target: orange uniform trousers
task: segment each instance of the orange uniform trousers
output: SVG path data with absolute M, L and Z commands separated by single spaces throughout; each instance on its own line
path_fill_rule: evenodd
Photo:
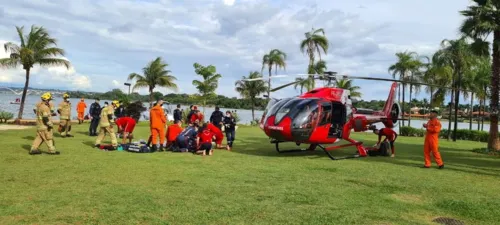
M 163 127 L 159 127 L 161 128 L 151 128 L 151 130 L 152 144 L 158 144 L 158 137 L 159 137 L 161 145 L 165 143 L 165 128 Z
M 84 111 L 80 112 L 77 112 L 78 120 L 84 120 Z
M 436 134 L 428 134 L 430 135 L 426 135 L 424 143 L 424 160 L 426 168 L 431 166 L 431 153 L 437 165 L 439 166 L 443 165 L 443 163 L 440 152 L 439 153 L 438 142 L 438 135 Z

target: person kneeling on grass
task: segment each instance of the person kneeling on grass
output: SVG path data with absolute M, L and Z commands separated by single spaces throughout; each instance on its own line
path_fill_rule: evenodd
M 209 122 L 207 125 L 207 127 L 213 134 L 214 132 L 215 138 L 216 148 L 218 149 L 222 149 L 222 143 L 224 136 L 221 130 L 215 125 Z
M 198 147 L 197 148 L 196 154 L 207 155 L 213 155 L 212 142 L 215 138 L 215 134 L 211 130 L 207 128 L 207 124 L 204 124 L 202 128 L 198 133 L 196 142 Z
M 176 137 L 175 142 L 178 148 L 174 148 L 174 151 L 179 152 L 185 152 L 194 151 L 191 143 L 195 142 L 195 138 L 197 134 L 198 130 L 198 129 L 197 125 L 193 124 L 189 124 L 189 126 L 187 127 Z
M 380 146 L 382 136 L 385 136 L 384 142 L 387 141 L 389 141 L 391 148 L 391 157 L 394 157 L 395 155 L 395 150 L 394 143 L 397 137 L 397 134 L 393 129 L 389 128 L 383 128 L 379 130 L 375 129 L 373 132 L 378 135 L 378 141 L 376 145 L 376 146 Z
M 126 141 L 127 137 L 129 139 L 129 143 L 131 143 L 133 138 L 133 131 L 137 122 L 134 118 L 127 116 L 123 116 L 125 117 L 121 117 L 116 120 L 116 124 L 118 128 L 118 133 L 121 137 L 122 135 L 122 144 L 126 144 L 127 143 Z
M 176 140 L 179 135 L 182 131 L 182 121 L 180 120 L 176 120 L 175 119 L 174 124 L 169 125 L 166 134 L 166 138 L 167 142 L 166 147 L 167 150 L 172 149 L 177 147 L 176 142 Z

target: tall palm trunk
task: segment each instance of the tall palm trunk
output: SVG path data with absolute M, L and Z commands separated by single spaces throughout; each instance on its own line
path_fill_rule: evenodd
M 499 117 L 498 113 L 499 109 L 499 96 L 500 74 L 500 30 L 495 30 L 493 40 L 493 57 L 491 83 L 491 96 L 490 103 L 491 107 L 490 120 L 490 128 L 488 146 L 490 150 L 500 151 L 500 143 L 498 131 L 498 121 Z
M 153 98 L 153 89 L 150 88 L 149 90 L 150 94 L 149 93 L 150 108 L 152 108 L 153 102 L 154 101 Z
M 20 121 L 22 118 L 23 113 L 24 109 L 25 100 L 26 100 L 27 91 L 29 86 L 29 82 L 30 68 L 26 68 L 25 70 L 26 74 L 24 89 L 23 89 L 21 101 L 19 110 L 18 115 L 18 119 L 17 123 L 20 123 Z
M 269 100 L 270 98 L 271 82 L 271 78 L 272 74 L 271 75 L 272 69 L 272 65 L 268 65 L 269 74 L 268 81 L 268 89 L 267 94 Z
M 481 111 L 482 107 L 482 98 L 479 98 L 479 107 L 478 111 L 477 124 L 478 125 L 477 128 L 478 132 L 480 130 L 481 118 L 480 120 L 481 116 L 482 112 L 481 114 L 482 109 Z
M 398 84 L 398 103 L 401 103 L 401 84 Z M 398 122 L 398 126 L 401 127 L 402 120 L 399 119 Z M 402 134 L 401 131 L 401 129 L 399 129 L 400 136 Z M 403 113 L 403 119 L 404 117 L 404 111 Z M 404 122 L 402 125 L 404 126 Z
M 433 107 L 433 91 L 434 91 L 432 87 L 430 89 L 430 98 L 429 105 L 429 109 Z
M 452 107 L 454 102 L 455 86 L 455 75 L 453 75 L 452 78 L 452 88 L 450 101 L 449 108 L 449 114 L 448 118 L 449 122 L 448 125 L 448 129 L 447 140 L 449 141 L 451 139 L 451 135 L 452 129 L 451 131 L 452 114 Z
M 472 126 L 473 114 L 473 104 L 474 94 L 475 93 L 471 92 L 471 104 L 470 108 L 469 123 L 469 130 L 472 130 Z
M 481 131 L 484 131 L 484 118 L 486 110 L 486 94 L 483 98 L 483 110 L 481 120 Z M 485 90 L 485 94 L 487 90 L 487 89 L 486 87 Z
M 252 117 L 252 121 L 255 121 L 254 107 L 255 103 L 254 104 L 254 100 L 252 97 L 251 102 L 252 106 L 251 104 Z
M 459 90 L 461 85 L 462 73 L 461 67 L 459 67 L 457 68 L 458 74 L 458 79 L 456 80 L 457 84 L 456 84 L 454 108 L 455 109 L 454 116 L 454 121 L 453 138 L 454 143 L 456 140 L 456 135 L 458 123 L 458 118 L 459 104 L 460 90 Z
M 411 112 L 412 104 L 411 105 L 412 97 L 412 88 L 413 86 L 410 82 L 409 102 L 410 100 L 409 104 L 410 112 L 409 110 L 409 115 L 408 126 L 411 127 L 410 122 L 411 124 L 411 118 L 412 110 Z M 413 81 L 413 71 L 410 79 L 411 81 L 412 83 Z
M 405 84 L 403 84 L 402 95 L 402 105 L 403 119 L 402 124 L 403 122 L 403 126 L 405 126 L 404 121 L 405 116 L 404 118 L 404 116 L 406 112 L 405 109 L 405 86 L 406 88 Z

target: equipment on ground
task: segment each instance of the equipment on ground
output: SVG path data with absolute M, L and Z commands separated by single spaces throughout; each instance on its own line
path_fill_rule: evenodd
M 279 153 L 305 151 L 297 150 L 284 151 L 279 148 L 280 143 L 292 142 L 299 146 L 303 144 L 309 144 L 307 151 L 314 151 L 318 146 L 333 160 L 368 156 L 368 150 L 364 147 L 362 142 L 350 138 L 351 131 L 360 132 L 376 129 L 374 124 L 380 123 L 389 128 L 394 128 L 401 117 L 401 107 L 395 99 L 398 83 L 414 84 L 441 87 L 436 85 L 382 78 L 347 76 L 349 75 L 338 75 L 334 72 L 327 72 L 321 75 L 307 74 L 300 74 L 296 76 L 305 76 L 309 79 L 327 80 L 329 84 L 337 82 L 337 78 L 346 79 L 359 79 L 379 81 L 389 81 L 393 82 L 389 89 L 388 97 L 384 106 L 381 110 L 361 109 L 353 106 L 353 100 L 350 95 L 350 91 L 345 89 L 332 87 L 320 87 L 307 92 L 299 96 L 281 99 L 270 99 L 260 121 L 259 126 L 271 140 L 270 141 Z M 334 157 L 330 151 L 354 145 L 357 149 L 357 154 L 346 157 Z M 296 84 L 302 81 L 295 81 L 270 90 L 272 92 Z M 326 146 L 340 141 L 345 140 L 349 144 Z M 265 80 L 269 78 L 242 79 L 242 81 L 247 81 Z M 382 84 L 378 82 L 373 84 Z

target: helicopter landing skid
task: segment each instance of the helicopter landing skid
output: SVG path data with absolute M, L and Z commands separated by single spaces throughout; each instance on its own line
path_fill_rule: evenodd
M 326 147 L 322 145 L 318 145 L 328 156 L 330 158 L 333 160 L 337 160 L 353 158 L 365 157 L 366 155 L 366 150 L 362 144 L 364 144 L 362 142 L 358 142 L 351 139 L 345 139 L 350 142 L 352 143 L 342 145 L 338 145 L 334 146 Z M 351 146 L 356 146 L 357 150 L 358 150 L 358 154 L 352 155 L 351 156 L 337 157 L 332 156 L 329 151 L 336 150 L 340 148 L 348 147 Z
M 283 142 L 281 141 L 272 140 L 271 143 L 275 143 L 276 151 L 279 153 L 286 153 L 303 152 L 309 152 L 314 151 L 316 146 L 311 145 L 308 149 L 304 149 L 286 150 L 280 150 L 279 146 L 280 145 L 278 144 Z M 298 147 L 301 144 L 297 144 Z

